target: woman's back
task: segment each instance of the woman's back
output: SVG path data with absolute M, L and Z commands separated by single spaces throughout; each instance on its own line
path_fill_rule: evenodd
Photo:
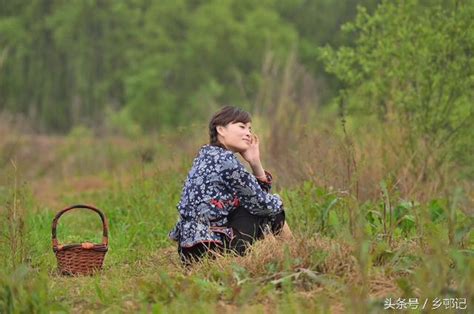
M 220 219 L 225 218 L 228 214 L 237 204 L 232 203 L 237 199 L 232 188 L 225 179 L 225 173 L 231 169 L 239 168 L 239 163 L 234 154 L 230 151 L 217 146 L 205 145 L 200 150 L 186 179 L 178 206 L 179 213 L 183 219 L 190 218 L 199 219 L 203 222 L 216 222 Z

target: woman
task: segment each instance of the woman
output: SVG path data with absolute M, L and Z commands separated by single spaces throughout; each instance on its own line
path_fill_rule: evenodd
M 179 220 L 175 227 L 170 233 L 170 238 L 178 242 L 178 250 L 182 260 L 186 264 L 198 259 L 211 250 L 216 251 L 231 250 L 243 256 L 247 247 L 257 239 L 261 239 L 266 232 L 279 233 L 285 222 L 285 215 L 280 197 L 269 193 L 272 182 L 272 175 L 263 169 L 260 159 L 259 140 L 251 131 L 251 118 L 249 113 L 235 107 L 227 106 L 214 114 L 209 124 L 210 144 L 201 148 L 186 179 L 178 206 Z M 252 169 L 253 174 L 249 173 L 235 155 L 239 153 Z

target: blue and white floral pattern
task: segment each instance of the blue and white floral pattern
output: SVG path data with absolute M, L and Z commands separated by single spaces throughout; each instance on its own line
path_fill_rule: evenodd
M 177 207 L 179 214 L 179 219 L 175 227 L 169 234 L 170 238 L 179 242 L 181 247 L 191 247 L 199 243 L 223 243 L 223 235 L 231 239 L 233 236 L 232 229 L 226 227 L 228 216 L 234 209 L 240 206 L 246 209 L 254 215 L 272 217 L 282 212 L 282 201 L 278 195 L 269 193 L 272 179 L 270 173 L 266 172 L 267 181 L 257 180 L 255 176 L 248 172 L 242 164 L 236 157 L 233 152 L 217 146 L 205 145 L 201 149 L 194 161 L 184 185 L 180 201 Z

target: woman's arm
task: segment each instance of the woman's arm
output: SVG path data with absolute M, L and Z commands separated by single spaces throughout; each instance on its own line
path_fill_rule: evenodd
M 272 181 L 272 177 L 270 173 L 266 172 L 263 167 L 260 159 L 260 155 L 259 146 L 260 142 L 257 135 L 253 134 L 251 140 L 251 144 L 249 148 L 245 152 L 241 153 L 242 156 L 249 164 L 255 177 L 258 179 L 258 183 L 265 192 L 269 192 L 271 188 Z
M 252 214 L 262 216 L 270 216 L 278 214 L 282 211 L 282 202 L 279 196 L 268 193 L 264 190 L 257 180 L 255 176 L 249 173 L 235 157 L 233 159 L 227 160 L 223 166 L 222 177 L 229 187 L 235 194 L 239 200 L 240 205 L 246 209 Z
M 266 179 L 266 175 L 263 167 L 259 158 L 258 159 L 252 163 L 249 162 L 250 165 L 252 169 L 252 171 L 256 178 L 259 179 L 265 180 Z

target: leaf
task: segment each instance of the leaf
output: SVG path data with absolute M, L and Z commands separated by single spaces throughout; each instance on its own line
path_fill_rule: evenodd
M 330 211 L 328 217 L 328 224 L 336 228 L 340 227 L 341 225 L 339 218 L 336 212 L 332 211 Z

